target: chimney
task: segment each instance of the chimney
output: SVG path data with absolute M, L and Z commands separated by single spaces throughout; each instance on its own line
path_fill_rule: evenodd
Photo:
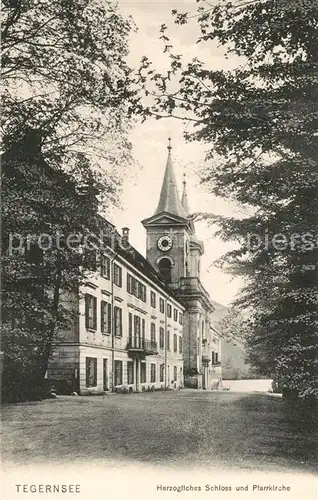
M 127 227 L 123 227 L 122 230 L 122 242 L 124 247 L 128 247 L 129 245 L 129 228 Z

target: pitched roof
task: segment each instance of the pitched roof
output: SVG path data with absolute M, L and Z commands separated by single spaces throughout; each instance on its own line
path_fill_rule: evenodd
M 189 204 L 188 199 L 186 181 L 185 175 L 184 173 L 183 188 L 183 192 L 182 194 L 181 203 L 187 216 L 190 214 Z
M 130 243 L 124 244 L 121 236 L 116 227 L 101 215 L 98 216 L 100 229 L 104 230 L 106 237 L 103 238 L 104 243 L 112 248 L 115 253 L 123 258 L 149 279 L 166 292 L 172 298 L 182 305 L 184 305 L 177 295 L 168 285 L 163 278 L 143 255 L 134 248 Z
M 168 155 L 165 172 L 158 204 L 157 208 L 154 215 L 158 214 L 162 212 L 166 212 L 183 218 L 187 218 L 187 215 L 184 209 L 180 200 L 174 171 L 172 163 L 171 154 L 171 147 L 169 142 L 168 151 Z

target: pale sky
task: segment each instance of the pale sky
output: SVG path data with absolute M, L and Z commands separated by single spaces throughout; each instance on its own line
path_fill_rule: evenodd
M 169 119 L 156 120 L 152 119 L 142 123 L 137 123 L 130 136 L 133 147 L 133 155 L 140 165 L 140 169 L 126 174 L 121 200 L 122 210 L 113 210 L 112 219 L 118 229 L 124 226 L 130 227 L 130 242 L 145 256 L 146 234 L 140 221 L 152 215 L 157 207 L 167 156 L 167 137 L 172 136 L 172 158 L 181 196 L 183 173 L 187 176 L 189 204 L 191 212 L 208 212 L 229 215 L 238 210 L 225 200 L 213 196 L 200 186 L 197 172 L 204 164 L 205 150 L 202 144 L 196 143 L 186 144 L 182 135 L 184 126 L 181 120 Z M 138 33 L 131 35 L 129 63 L 132 67 L 138 67 L 141 56 L 146 55 L 151 59 L 158 70 L 164 69 L 166 62 L 162 54 L 162 43 L 159 39 L 160 24 L 165 23 L 169 29 L 168 33 L 177 53 L 186 54 L 189 59 L 196 56 L 207 61 L 210 67 L 221 68 L 233 66 L 235 60 L 225 60 L 222 51 L 216 47 L 211 52 L 211 46 L 207 49 L 195 44 L 197 29 L 194 18 L 188 25 L 177 27 L 171 20 L 171 10 L 175 8 L 181 12 L 189 11 L 195 13 L 197 5 L 195 0 L 179 2 L 173 0 L 159 1 L 151 1 L 120 0 L 119 5 L 123 14 L 132 16 L 138 28 Z M 203 223 L 196 223 L 196 234 L 204 242 L 205 250 L 201 266 L 201 280 L 213 299 L 228 306 L 242 282 L 223 273 L 213 265 L 213 261 L 224 253 L 229 246 L 213 237 L 212 230 Z

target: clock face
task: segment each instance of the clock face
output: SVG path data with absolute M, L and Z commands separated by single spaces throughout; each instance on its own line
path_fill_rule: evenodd
M 158 248 L 162 251 L 167 251 L 171 249 L 172 247 L 172 240 L 170 236 L 163 236 L 159 238 L 157 242 Z

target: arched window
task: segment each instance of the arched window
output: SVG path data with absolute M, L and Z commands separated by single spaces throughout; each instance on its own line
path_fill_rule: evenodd
M 172 267 L 171 261 L 167 258 L 162 258 L 159 262 L 159 271 L 166 282 L 171 283 L 172 279 L 171 267 Z

